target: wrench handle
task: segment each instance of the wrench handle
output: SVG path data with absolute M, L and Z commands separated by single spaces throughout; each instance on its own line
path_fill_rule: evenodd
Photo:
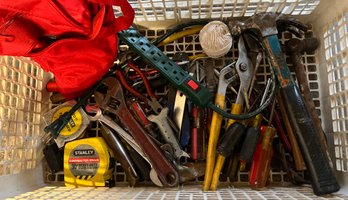
M 101 124 L 101 130 L 102 136 L 105 140 L 108 145 L 112 150 L 117 161 L 119 161 L 126 174 L 126 177 L 129 183 L 132 187 L 136 185 L 139 181 L 139 177 L 135 169 L 135 166 L 127 150 L 124 145 L 115 133 L 109 128 L 105 125 Z
M 173 147 L 174 153 L 174 155 L 176 159 L 180 159 L 181 156 L 186 156 L 186 155 L 181 148 L 177 139 L 167 120 L 168 112 L 168 108 L 166 107 L 164 108 L 163 108 L 159 115 L 151 115 L 148 117 L 149 121 L 154 122 L 158 127 L 159 128 L 164 140 Z
M 121 104 L 119 108 L 116 113 L 124 125 L 126 125 L 132 135 L 133 135 L 134 139 L 138 144 L 152 164 L 152 166 L 157 173 L 159 178 L 164 186 L 174 186 L 178 184 L 179 178 L 178 174 L 173 167 L 165 157 L 160 150 L 147 135 L 147 134 L 130 113 L 128 109 L 125 104 Z
M 275 72 L 281 87 L 281 95 L 286 107 L 286 113 L 289 119 L 291 125 L 296 136 L 303 154 L 305 162 L 311 177 L 313 190 L 316 195 L 321 195 L 335 192 L 340 189 L 326 154 L 321 147 L 320 141 L 318 135 L 315 130 L 313 122 L 299 90 L 296 84 L 292 78 L 291 74 L 280 47 L 279 41 L 277 35 L 272 35 L 267 37 L 262 41 L 270 58 L 272 66 Z

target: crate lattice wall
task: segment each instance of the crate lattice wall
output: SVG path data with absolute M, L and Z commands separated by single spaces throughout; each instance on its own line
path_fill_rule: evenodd
M 131 0 L 129 1 L 135 12 L 135 23 L 139 23 L 149 21 L 158 21 L 173 20 L 180 21 L 186 19 L 200 19 L 215 18 L 238 17 L 246 17 L 251 16 L 256 13 L 265 12 L 277 12 L 294 15 L 308 15 L 316 8 L 320 1 L 321 0 L 251 0 L 247 1 L 243 0 L 234 0 L 230 1 L 224 0 L 153 0 Z
M 17 174 L 23 171 L 36 168 L 41 162 L 42 154 L 39 147 L 41 146 L 41 138 L 43 131 L 40 125 L 43 105 L 48 102 L 43 102 L 42 93 L 45 86 L 43 85 L 44 71 L 32 61 L 26 58 L 18 57 L 4 56 L 0 58 L 0 176 L 7 175 Z
M 325 28 L 324 35 L 325 58 L 327 62 L 327 68 L 329 87 L 329 91 L 331 106 L 331 110 L 335 151 L 335 158 L 336 170 L 346 172 L 348 171 L 348 89 L 348 18 L 348 12 L 345 12 L 338 17 Z

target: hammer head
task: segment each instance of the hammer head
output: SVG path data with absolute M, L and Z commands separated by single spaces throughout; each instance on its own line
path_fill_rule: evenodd
M 311 52 L 316 50 L 319 46 L 319 40 L 316 38 L 312 37 L 310 38 L 306 38 L 302 40 L 295 38 L 290 39 L 286 44 L 286 50 L 290 53 L 296 53 Z
M 302 32 L 306 32 L 308 28 L 303 24 L 297 20 L 286 15 L 281 14 L 277 13 L 268 12 L 264 13 L 259 13 L 254 15 L 243 22 L 239 22 L 232 19 L 227 23 L 233 36 L 239 35 L 243 32 L 248 30 L 252 31 L 261 36 L 265 37 L 278 34 L 278 32 L 287 31 L 294 33 L 297 36 L 301 36 Z

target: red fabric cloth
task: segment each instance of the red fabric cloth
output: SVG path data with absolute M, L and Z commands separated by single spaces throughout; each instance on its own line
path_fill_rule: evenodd
M 59 90 L 65 98 L 70 99 L 75 98 L 83 94 L 97 81 L 105 74 L 112 65 L 117 53 L 117 32 L 127 29 L 131 26 L 134 18 L 134 11 L 127 0 L 36 0 L 16 1 L 0 0 L 0 55 L 24 56 L 30 57 L 39 64 L 44 70 L 52 72 L 54 74 Z M 120 6 L 123 16 L 115 18 L 112 5 Z

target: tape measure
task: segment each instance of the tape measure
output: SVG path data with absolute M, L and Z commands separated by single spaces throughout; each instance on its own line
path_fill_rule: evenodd
M 87 115 L 84 110 L 80 108 L 73 114 L 71 118 L 67 124 L 61 131 L 55 140 L 56 143 L 59 148 L 62 148 L 66 142 L 74 140 L 82 137 L 85 129 L 86 129 L 90 121 L 89 120 Z M 62 104 L 53 109 L 44 115 L 44 120 L 46 124 L 50 124 L 51 123 L 57 119 L 66 112 L 67 112 L 72 109 L 72 108 L 76 103 L 76 101 L 72 100 L 74 101 L 69 101 Z
M 114 171 L 115 163 L 114 156 L 111 149 L 107 145 L 104 139 L 100 137 L 96 137 L 92 138 L 89 138 L 77 140 L 70 142 L 65 145 L 64 152 L 64 177 L 65 185 L 69 187 L 88 186 L 113 186 L 114 182 L 113 171 Z

